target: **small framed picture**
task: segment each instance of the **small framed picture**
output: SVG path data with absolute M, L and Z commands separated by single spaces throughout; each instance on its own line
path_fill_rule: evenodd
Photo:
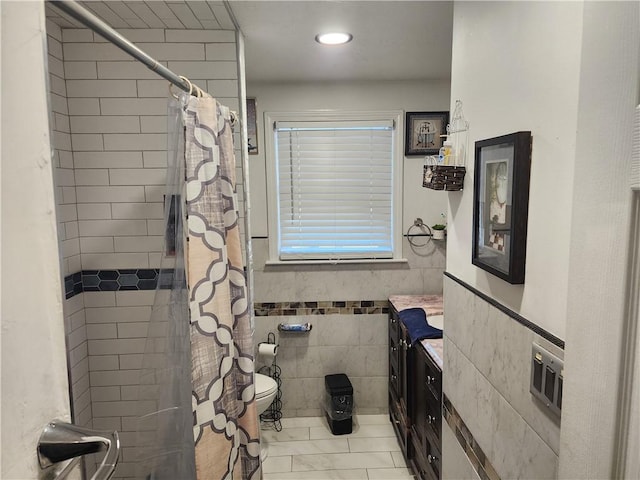
M 472 264 L 512 284 L 523 284 L 525 278 L 526 246 L 530 173 L 531 163 L 531 132 L 525 131 L 475 142 L 473 241 Z
M 443 143 L 447 125 L 449 120 L 449 112 L 406 112 L 405 123 L 405 129 L 406 133 L 405 142 L 405 156 L 414 156 L 437 155 Z
M 248 151 L 250 155 L 258 155 L 257 121 L 256 98 L 246 98 L 247 116 L 247 131 Z

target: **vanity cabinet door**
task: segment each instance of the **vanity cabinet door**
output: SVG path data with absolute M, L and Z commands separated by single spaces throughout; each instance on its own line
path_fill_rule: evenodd
M 414 358 L 410 380 L 411 402 L 410 406 L 411 428 L 411 443 L 413 447 L 413 458 L 410 462 L 415 473 L 423 480 L 436 480 L 440 479 L 441 437 L 441 393 L 437 391 L 441 385 L 441 372 L 422 347 L 419 345 L 414 348 Z
M 389 387 L 396 397 L 401 397 L 401 372 L 400 368 L 401 364 L 400 356 L 402 350 L 400 342 L 400 333 L 399 320 L 397 314 L 394 309 L 391 309 L 389 316 Z
M 426 433 L 429 440 L 440 448 L 441 444 L 442 412 L 442 372 L 439 367 L 435 365 L 431 358 L 425 352 L 424 356 L 426 377 L 425 375 L 425 388 L 427 392 L 426 399 Z
M 425 379 L 427 387 L 432 396 L 440 401 L 442 394 L 442 372 L 425 353 L 424 357 L 426 368 L 426 375 Z
M 411 400 L 410 405 L 410 417 L 412 421 L 412 429 L 415 437 L 414 441 L 416 449 L 422 451 L 423 449 L 426 437 L 427 417 L 428 411 L 427 404 L 428 390 L 425 383 L 426 373 L 426 364 L 422 347 L 418 346 L 415 349 L 415 359 L 412 370 L 412 375 L 410 379 Z
M 401 327 L 397 311 L 391 306 L 389 316 L 389 386 L 388 391 L 390 420 L 394 428 L 397 437 L 401 446 L 404 457 L 408 459 L 409 449 L 409 421 L 407 413 L 406 380 L 405 381 L 406 363 L 406 351 L 404 347 L 404 337 L 405 333 Z

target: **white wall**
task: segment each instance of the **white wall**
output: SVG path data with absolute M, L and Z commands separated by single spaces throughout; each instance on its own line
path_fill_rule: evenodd
M 630 197 L 629 184 L 632 119 L 640 88 L 640 8 L 637 2 L 461 2 L 455 4 L 452 73 L 452 99 L 462 99 L 470 125 L 471 142 L 519 130 L 532 130 L 533 145 L 525 285 L 512 286 L 471 265 L 472 188 L 466 188 L 461 197 L 449 196 L 450 221 L 446 270 L 566 341 L 562 422 L 559 443 L 558 478 L 613 478 L 622 325 L 624 320 L 624 302 Z M 489 420 L 480 433 L 493 432 L 492 441 L 497 444 L 507 438 L 489 410 L 478 415 Z M 478 297 L 464 305 L 467 311 L 461 322 L 484 317 Z M 481 369 L 493 355 L 491 350 L 486 355 L 471 360 L 469 369 Z M 514 411 L 536 429 L 541 423 L 528 421 L 526 413 L 517 402 L 509 402 Z M 520 388 L 529 382 L 528 373 L 517 382 L 503 382 L 511 388 Z M 508 472 L 498 470 L 502 457 L 489 459 L 503 478 Z M 463 382 L 456 386 L 464 391 L 474 386 Z M 522 449 L 523 463 L 531 450 Z M 445 300 L 462 303 L 461 296 Z M 493 341 L 505 342 L 501 333 Z M 456 341 L 469 341 L 463 334 Z
M 22 480 L 40 478 L 36 453 L 37 441 L 44 425 L 53 418 L 69 419 L 69 404 L 61 294 L 62 290 L 59 264 L 47 104 L 44 2 L 5 2 L 0 3 L 2 23 L 2 220 L 2 463 L 1 478 Z
M 564 339 L 569 256 L 570 223 L 577 120 L 579 71 L 581 47 L 582 2 L 459 2 L 454 7 L 454 26 L 451 98 L 462 100 L 466 118 L 470 122 L 469 145 L 471 151 L 476 141 L 522 130 L 531 130 L 533 139 L 525 284 L 513 286 L 471 264 L 473 211 L 473 160 L 468 163 L 464 193 L 449 194 L 450 218 L 448 245 L 447 271 L 505 304 L 518 313 L 559 337 Z
M 575 170 L 570 246 L 565 367 L 566 376 L 561 438 L 560 478 L 621 478 L 612 469 L 617 450 L 615 429 L 618 416 L 618 394 L 621 365 L 625 315 L 631 197 L 630 182 L 634 110 L 640 98 L 640 4 L 636 2 L 585 2 L 584 9 L 577 123 Z M 629 454 L 637 458 L 638 451 Z M 634 382 L 640 382 L 637 374 Z
M 449 82 L 408 81 L 404 82 L 350 82 L 293 84 L 251 83 L 249 78 L 246 95 L 256 98 L 257 112 L 259 155 L 250 156 L 249 163 L 250 167 L 252 208 L 251 220 L 252 236 L 257 237 L 268 237 L 267 218 L 267 198 L 265 168 L 265 157 L 263 116 L 264 112 L 284 111 L 329 110 L 367 111 L 380 110 L 431 111 L 445 111 L 449 109 Z M 441 220 L 440 215 L 446 208 L 446 193 L 433 191 L 422 187 L 422 177 L 423 157 L 406 157 L 404 161 L 403 206 L 403 220 L 402 233 L 404 234 L 415 218 L 419 217 L 429 224 L 437 223 Z M 404 147 L 404 129 L 400 136 Z

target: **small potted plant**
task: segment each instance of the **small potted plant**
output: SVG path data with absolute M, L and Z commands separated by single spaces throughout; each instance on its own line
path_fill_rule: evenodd
M 432 234 L 432 238 L 435 240 L 444 240 L 446 231 L 446 220 L 444 213 L 440 213 L 442 217 L 445 222 L 443 223 L 438 223 L 431 226 Z

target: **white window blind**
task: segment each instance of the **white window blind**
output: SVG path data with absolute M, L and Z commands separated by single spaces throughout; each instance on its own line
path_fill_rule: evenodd
M 394 252 L 394 180 L 394 138 L 392 121 L 365 120 L 361 121 L 312 121 L 276 122 L 274 136 L 278 213 L 278 254 L 280 260 L 341 259 L 376 259 L 393 258 Z

